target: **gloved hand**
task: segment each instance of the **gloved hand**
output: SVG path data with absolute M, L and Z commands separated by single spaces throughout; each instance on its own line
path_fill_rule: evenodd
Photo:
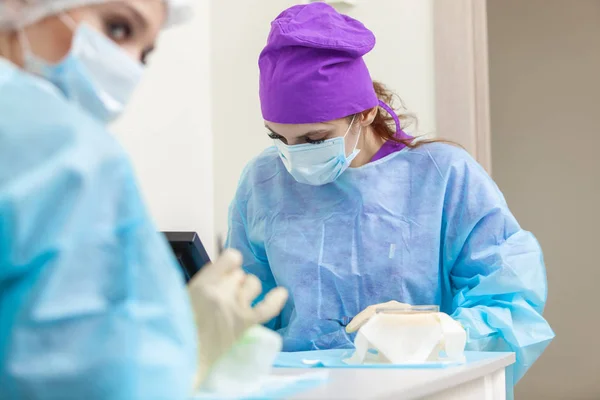
M 405 307 L 410 307 L 410 305 L 405 303 L 401 303 L 396 301 L 388 301 L 390 302 L 373 305 L 368 307 L 353 318 L 351 322 L 347 325 L 346 330 L 347 333 L 353 333 L 359 330 L 371 317 L 375 315 L 377 309 L 401 309 Z
M 283 288 L 277 288 L 269 292 L 261 303 L 252 308 L 253 300 L 261 294 L 261 283 L 255 276 L 247 274 L 241 269 L 242 257 L 240 253 L 234 250 L 226 250 L 216 262 L 206 266 L 189 282 L 188 289 L 196 321 L 199 344 L 199 369 L 196 375 L 194 388 L 198 389 L 206 377 L 211 367 L 241 338 L 247 329 L 254 325 L 265 323 L 278 315 L 286 303 L 288 296 L 287 290 Z

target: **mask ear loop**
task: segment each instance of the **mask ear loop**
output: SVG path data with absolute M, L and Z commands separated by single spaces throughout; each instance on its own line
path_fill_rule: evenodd
M 355 114 L 352 119 L 350 124 L 346 132 L 343 137 L 344 137 L 344 139 L 346 138 L 350 131 L 354 123 L 356 118 L 356 114 Z
M 64 12 L 59 15 L 59 19 L 69 28 L 74 32 L 77 29 L 78 25 L 74 19 L 68 14 Z
M 43 63 L 39 59 L 33 52 L 31 45 L 24 27 L 20 27 L 17 31 L 17 36 L 21 49 L 21 56 L 24 67 L 24 69 L 33 74 L 40 75 L 43 70 Z
M 19 42 L 21 46 L 21 49 L 24 54 L 23 53 L 23 58 L 25 58 L 25 53 L 32 53 L 32 51 L 31 46 L 24 28 L 22 27 L 18 29 L 17 34 Z
M 357 114 L 355 114 L 349 126 L 347 131 L 343 137 L 345 142 L 345 140 L 346 138 L 352 128 L 353 125 L 355 121 L 356 117 Z M 357 140 L 357 142 L 355 146 L 353 151 L 357 151 L 356 150 L 360 151 L 360 149 L 358 149 L 358 144 L 360 140 L 360 136 L 362 132 L 362 126 L 360 126 L 359 129 Z

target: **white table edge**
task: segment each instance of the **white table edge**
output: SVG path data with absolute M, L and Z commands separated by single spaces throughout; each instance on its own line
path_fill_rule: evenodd
M 373 399 L 398 399 L 409 400 L 418 399 L 434 395 L 449 389 L 454 388 L 477 379 L 487 376 L 506 368 L 515 363 L 516 357 L 514 353 L 496 353 L 493 357 L 461 366 L 453 367 L 449 367 L 444 370 L 448 373 L 442 375 L 439 379 L 415 386 L 410 388 L 410 392 L 408 395 L 402 388 L 402 391 L 392 390 L 388 393 L 382 396 L 373 397 Z M 286 371 L 294 373 L 306 373 L 310 371 L 310 368 L 276 368 L 281 371 Z M 330 371 L 343 370 L 345 368 L 317 368 L 311 370 L 326 370 Z M 302 398 L 302 394 L 291 397 L 296 398 Z M 310 390 L 304 394 L 309 394 L 313 391 Z
M 406 400 L 423 398 L 434 395 L 448 389 L 456 387 L 474 380 L 480 378 L 484 377 L 506 368 L 515 363 L 517 356 L 513 353 L 498 353 L 496 357 L 469 364 L 461 367 L 451 368 L 447 371 L 452 372 L 436 380 L 423 385 L 417 386 L 412 389 L 410 397 Z M 392 398 L 403 398 L 401 393 L 392 393 L 387 397 Z

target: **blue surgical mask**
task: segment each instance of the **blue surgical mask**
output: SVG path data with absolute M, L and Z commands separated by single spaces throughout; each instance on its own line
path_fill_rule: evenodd
M 76 103 L 104 123 L 109 123 L 122 114 L 141 78 L 143 73 L 143 65 L 132 58 L 116 44 L 107 37 L 86 24 L 81 24 L 76 27 L 74 21 L 65 19 L 69 17 L 64 16 L 61 20 L 75 31 L 70 51 L 63 60 L 55 64 L 48 63 L 33 54 L 24 32 L 20 34 L 24 57 L 25 69 L 44 78 L 52 83 L 62 91 L 66 97 Z
M 300 183 L 316 186 L 324 185 L 335 181 L 350 165 L 360 151 L 357 147 L 360 134 L 360 130 L 358 136 L 357 141 L 351 154 L 346 157 L 345 140 L 353 124 L 354 118 L 344 136 L 326 140 L 318 144 L 285 145 L 280 139 L 273 141 L 286 168 L 296 181 Z

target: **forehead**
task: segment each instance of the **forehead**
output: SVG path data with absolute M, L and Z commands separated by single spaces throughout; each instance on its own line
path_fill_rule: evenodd
M 99 5 L 98 8 L 108 11 L 120 9 L 127 9 L 134 11 L 142 17 L 147 25 L 152 28 L 158 30 L 163 26 L 167 16 L 167 8 L 164 0 L 113 0 Z
M 164 0 L 125 0 L 130 6 L 135 8 L 139 12 L 146 18 L 149 20 L 155 21 L 161 25 L 165 22 L 167 15 L 167 8 L 166 4 Z

